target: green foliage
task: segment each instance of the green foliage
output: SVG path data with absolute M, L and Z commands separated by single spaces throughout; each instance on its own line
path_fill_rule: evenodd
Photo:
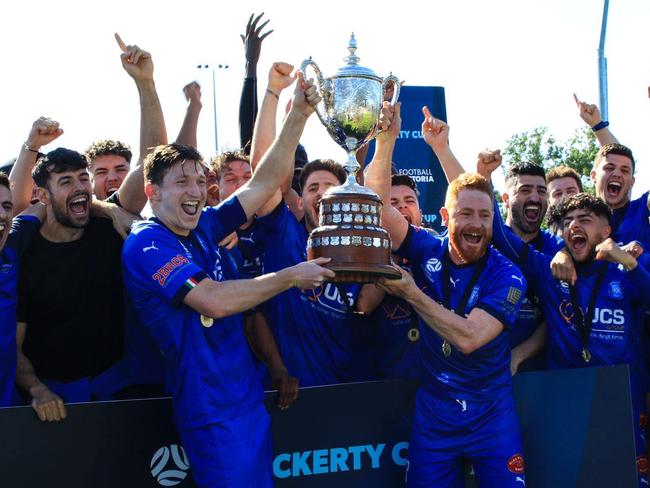
M 507 145 L 504 151 L 504 171 L 510 164 L 527 161 L 542 166 L 547 170 L 557 165 L 565 165 L 574 169 L 581 175 L 585 190 L 593 192 L 593 184 L 589 177 L 593 162 L 599 148 L 593 131 L 587 128 L 583 128 L 575 131 L 573 136 L 564 142 L 559 142 L 548 131 L 547 127 L 538 127 L 528 132 L 524 132 L 514 135 L 507 141 Z

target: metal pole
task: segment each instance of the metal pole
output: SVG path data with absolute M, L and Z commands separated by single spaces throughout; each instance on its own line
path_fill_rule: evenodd
M 212 67 L 212 80 L 213 102 L 213 107 L 214 129 L 215 151 L 215 155 L 219 154 L 218 140 L 217 121 L 216 98 L 216 84 L 215 69 L 216 68 Z
M 604 5 L 599 46 L 598 51 L 599 85 L 600 112 L 603 120 L 608 120 L 608 107 L 607 60 L 604 52 L 608 12 L 609 0 L 604 0 Z

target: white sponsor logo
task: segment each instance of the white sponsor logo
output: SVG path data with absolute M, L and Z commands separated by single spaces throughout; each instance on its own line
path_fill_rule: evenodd
M 150 463 L 151 474 L 161 486 L 174 486 L 180 484 L 186 477 L 190 466 L 187 456 L 182 446 L 173 444 L 168 447 L 164 446 L 157 450 Z
M 151 246 L 145 247 L 141 250 L 144 252 L 148 252 L 150 250 L 158 250 L 158 249 L 155 245 L 154 241 L 152 241 Z

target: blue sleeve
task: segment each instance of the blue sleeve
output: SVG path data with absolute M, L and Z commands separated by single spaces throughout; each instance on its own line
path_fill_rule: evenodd
M 423 259 L 425 252 L 431 253 L 432 248 L 437 249 L 444 245 L 445 239 L 431 234 L 423 228 L 409 225 L 407 233 L 400 247 L 394 253 L 405 258 L 412 262 L 418 262 Z
M 526 296 L 527 283 L 521 272 L 515 266 L 504 267 L 492 277 L 488 292 L 481 295 L 475 307 L 483 310 L 501 322 L 507 328 L 512 328 L 516 321 L 523 300 Z
M 227 199 L 215 207 L 206 207 L 203 211 L 202 218 L 207 219 L 209 223 L 209 230 L 213 243 L 217 243 L 227 236 L 233 233 L 247 221 L 246 214 L 237 197 L 235 196 Z
M 41 224 L 39 219 L 34 216 L 24 215 L 26 216 L 18 216 L 13 219 L 6 245 L 12 248 L 20 256 L 27 247 L 32 238 L 40 228 Z
M 627 276 L 631 283 L 634 290 L 635 290 L 639 300 L 646 310 L 650 309 L 650 274 L 647 267 L 643 264 L 647 263 L 646 259 L 642 260 L 641 256 L 637 262 L 638 263 L 635 269 L 626 273 Z
M 278 232 L 283 233 L 286 226 L 285 220 L 289 217 L 290 211 L 283 199 L 268 215 L 255 218 L 254 225 L 255 240 L 260 243 L 263 244 L 270 239 L 277 239 L 273 236 Z
M 124 247 L 123 264 L 125 272 L 125 277 L 131 276 L 147 289 L 159 295 L 176 306 L 181 304 L 187 293 L 208 275 L 197 265 L 188 259 L 183 248 L 175 237 L 167 232 L 155 232 L 149 231 L 129 236 Z M 155 249 L 150 248 L 155 245 Z
M 493 199 L 494 205 L 493 228 L 493 234 L 492 241 L 494 246 L 511 261 L 515 263 L 519 262 L 524 248 L 527 246 L 511 229 L 506 226 L 501 215 L 499 207 L 495 199 Z

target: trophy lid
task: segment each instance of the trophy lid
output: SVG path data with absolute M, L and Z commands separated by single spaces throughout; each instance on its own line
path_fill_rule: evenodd
M 347 63 L 347 65 L 338 69 L 334 76 L 335 77 L 370 77 L 375 78 L 379 81 L 382 81 L 373 70 L 359 65 L 358 63 L 360 59 L 355 53 L 357 48 L 357 42 L 354 33 L 352 33 L 348 46 L 349 55 L 344 58 Z

